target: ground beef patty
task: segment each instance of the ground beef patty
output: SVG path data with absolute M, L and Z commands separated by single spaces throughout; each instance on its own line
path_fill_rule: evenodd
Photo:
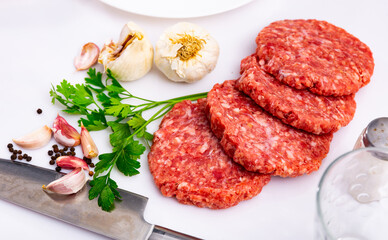
M 237 88 L 251 97 L 256 103 L 274 116 L 278 118 L 285 123 L 300 129 L 316 134 L 323 134 L 336 131 L 341 127 L 347 125 L 353 118 L 356 108 L 356 103 L 353 95 L 339 97 L 325 96 L 317 95 L 305 90 L 299 90 L 288 86 L 278 81 L 264 71 L 259 67 L 256 56 L 250 56 L 242 60 L 241 66 L 242 76 L 236 83 Z
M 267 113 L 248 97 L 241 92 L 235 89 L 235 81 L 226 81 L 222 84 L 216 84 L 208 95 L 207 110 L 209 114 L 212 130 L 221 141 L 221 144 L 225 151 L 233 160 L 242 165 L 248 170 L 285 177 L 293 177 L 312 172 L 318 169 L 322 160 L 327 154 L 329 150 L 332 134 L 320 135 L 311 134 L 284 124 L 281 121 Z
M 175 105 L 174 107 L 163 119 L 159 130 L 155 132 L 153 144 L 150 152 L 148 156 L 149 166 L 152 175 L 157 186 L 166 197 L 176 197 L 181 203 L 216 209 L 227 208 L 235 205 L 239 202 L 243 200 L 249 199 L 261 192 L 263 186 L 269 182 L 271 176 L 249 172 L 240 166 L 234 163 L 224 152 L 218 140 L 211 131 L 209 122 L 205 113 L 206 101 L 207 100 L 203 99 L 194 104 L 189 101 L 184 101 Z
M 259 62 L 267 72 L 273 75 L 279 80 L 289 85 L 298 89 L 308 89 L 316 94 L 328 96 L 340 96 L 352 94 L 357 92 L 359 88 L 369 83 L 374 67 L 374 63 L 372 53 L 368 47 L 358 39 L 341 28 L 335 26 L 325 21 L 311 20 L 283 20 L 272 23 L 261 31 L 256 38 L 257 48 L 256 52 L 260 60 Z

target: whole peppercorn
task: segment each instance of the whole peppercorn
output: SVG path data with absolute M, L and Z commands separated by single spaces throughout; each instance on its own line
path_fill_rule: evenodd
M 37 111 L 38 114 L 41 114 L 42 113 L 42 109 L 38 108 Z
M 26 161 L 30 162 L 32 159 L 31 155 L 30 157 L 29 155 L 26 159 Z
M 71 156 L 75 156 L 77 154 L 74 152 L 70 152 L 71 154 Z
M 61 156 L 59 153 L 56 153 L 55 156 L 57 158 Z
M 14 150 L 12 146 L 10 149 L 9 147 L 9 152 L 14 152 Z
M 18 154 L 18 151 L 17 150 L 13 150 L 13 154 Z
M 11 155 L 11 160 L 14 160 L 18 157 L 14 154 Z
M 51 160 L 54 160 L 55 162 L 56 158 L 55 156 L 51 156 Z
M 23 158 L 22 154 L 21 156 L 20 154 L 17 158 L 18 160 L 22 160 Z
M 22 158 L 23 156 L 23 159 L 27 159 L 28 155 L 27 154 L 23 154 Z
M 10 143 L 6 146 L 9 148 L 13 148 L 13 144 L 11 143 Z
M 22 151 L 20 150 L 17 151 L 18 154 L 22 154 Z
M 65 151 L 68 151 L 69 148 L 66 146 L 62 149 Z
M 51 150 L 49 150 L 48 153 L 49 156 L 52 156 L 53 155 L 53 151 Z
M 89 176 L 93 176 L 94 174 L 94 172 L 93 171 L 89 171 Z
M 61 167 L 58 166 L 54 169 L 58 172 L 62 171 L 61 170 Z
M 89 165 L 92 169 L 93 168 L 95 167 L 94 163 L 90 163 Z
M 50 160 L 49 163 L 50 165 L 54 165 L 55 164 L 55 160 Z
M 76 148 L 72 147 L 71 146 L 70 151 L 74 152 L 76 150 L 74 149 Z

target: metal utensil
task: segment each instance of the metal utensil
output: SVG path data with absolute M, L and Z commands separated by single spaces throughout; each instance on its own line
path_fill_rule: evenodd
M 124 200 L 120 203 L 116 203 L 116 208 L 111 212 L 104 212 L 98 206 L 96 199 L 92 200 L 88 200 L 88 194 L 90 187 L 88 183 L 80 192 L 67 196 L 61 196 L 54 194 L 49 194 L 42 190 L 42 185 L 50 182 L 63 176 L 63 175 L 54 171 L 28 164 L 19 162 L 13 162 L 9 160 L 0 159 L 0 198 L 7 201 L 43 214 L 114 239 L 151 239 L 149 240 L 169 239 L 192 240 L 197 238 L 146 222 L 143 215 L 148 199 L 143 196 L 120 189 L 119 191 Z
M 372 120 L 362 132 L 359 137 L 355 144 L 354 149 L 360 148 L 363 147 L 388 147 L 388 117 L 383 117 Z

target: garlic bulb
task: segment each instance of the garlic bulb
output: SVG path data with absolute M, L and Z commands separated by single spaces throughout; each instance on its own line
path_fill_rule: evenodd
M 178 82 L 194 82 L 201 79 L 215 68 L 219 54 L 219 46 L 215 39 L 204 29 L 194 24 L 186 22 L 182 22 L 174 25 L 167 29 L 162 35 L 156 44 L 155 49 L 155 64 L 170 80 Z
M 152 68 L 153 54 L 153 46 L 141 28 L 133 22 L 128 22 L 123 28 L 120 35 L 119 41 L 116 43 L 112 42 L 105 44 L 100 53 L 98 61 L 104 65 L 105 70 L 110 69 L 113 74 L 118 80 L 125 81 L 132 81 L 142 77 Z

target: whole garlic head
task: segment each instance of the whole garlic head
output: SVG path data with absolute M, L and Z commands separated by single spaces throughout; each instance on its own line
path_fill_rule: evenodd
M 103 64 L 105 70 L 110 69 L 113 74 L 118 80 L 125 81 L 132 81 L 142 77 L 151 69 L 153 60 L 153 47 L 150 41 L 141 28 L 133 22 L 128 22 L 123 28 L 120 35 L 119 41 L 115 44 L 112 40 L 110 43 L 106 43 L 102 49 L 98 59 L 99 63 Z
M 194 82 L 201 79 L 215 68 L 219 54 L 219 46 L 215 39 L 204 29 L 194 24 L 186 22 L 180 22 L 170 27 L 162 34 L 155 47 L 155 64 L 170 80 L 178 82 Z

